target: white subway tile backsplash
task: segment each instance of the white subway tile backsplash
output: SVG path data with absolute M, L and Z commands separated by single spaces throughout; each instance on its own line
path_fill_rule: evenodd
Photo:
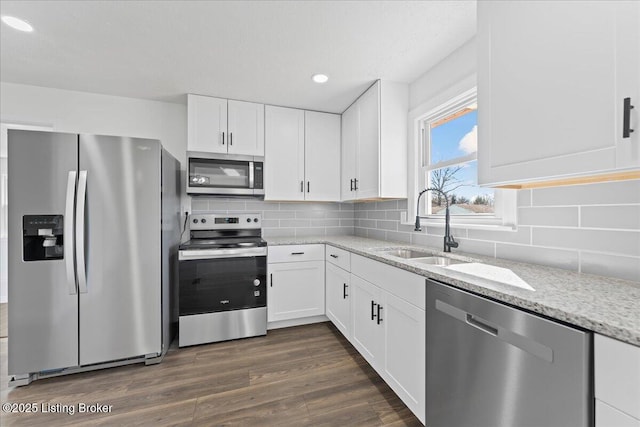
M 335 227 L 340 225 L 340 220 L 338 219 L 311 219 L 311 227 Z
M 397 231 L 398 222 L 396 221 L 384 220 L 378 220 L 376 223 L 376 228 L 380 229 L 385 230 Z
M 438 250 L 443 250 L 443 237 L 439 237 L 415 232 L 411 234 L 411 243 L 416 245 L 425 246 Z
M 398 208 L 398 201 L 396 200 L 390 200 L 386 201 L 382 201 L 376 202 L 376 210 L 397 210 Z
M 296 232 L 295 236 L 298 237 L 319 236 L 323 236 L 326 235 L 326 230 L 324 227 L 312 228 L 308 228 L 304 227 L 306 228 L 296 228 L 295 231 Z
M 294 211 L 264 211 L 263 214 L 263 219 L 294 219 L 296 216 L 296 212 Z
M 380 211 L 374 210 L 376 211 L 368 211 L 368 218 L 371 219 L 379 219 L 381 220 L 386 218 L 386 212 L 384 211 Z
M 275 219 L 264 219 L 263 217 L 262 222 L 262 227 L 265 228 L 275 228 L 279 227 L 279 220 Z
M 364 219 L 357 219 L 356 221 L 356 225 L 357 227 L 368 228 L 376 228 L 376 220 Z
M 318 219 L 325 218 L 327 212 L 322 210 L 310 210 L 308 211 L 297 211 L 296 214 L 296 218 L 301 219 Z
M 531 228 L 527 226 L 518 226 L 516 231 L 495 230 L 487 230 L 469 229 L 467 238 L 471 239 L 491 241 L 508 243 L 531 244 Z
M 640 230 L 640 205 L 619 206 L 612 205 L 608 206 L 585 206 L 581 207 L 581 227 L 590 228 L 602 228 L 619 229 Z
M 517 261 L 537 264 L 541 264 L 559 268 L 577 271 L 578 269 L 579 258 L 577 250 L 569 250 L 557 249 L 525 245 L 517 245 L 500 243 L 496 243 L 496 257 Z
M 625 204 L 636 203 L 640 203 L 640 180 L 631 180 L 627 181 L 621 181 L 558 187 L 542 188 L 533 190 L 533 206 L 553 206 L 586 205 Z
M 350 226 L 346 226 L 346 227 L 341 226 L 339 227 L 327 227 L 326 230 L 326 234 L 327 236 L 336 235 L 353 235 L 354 233 L 354 227 Z
M 518 225 L 557 226 L 577 227 L 579 224 L 578 219 L 579 209 L 575 206 L 570 207 L 522 207 L 518 209 Z
M 284 220 L 280 220 L 280 227 L 294 227 L 298 228 L 309 227 L 311 226 L 311 220 L 307 219 L 294 219 L 288 220 L 282 219 Z
M 191 208 L 192 212 L 196 213 L 199 212 L 208 211 L 209 209 L 209 203 L 207 199 L 199 199 L 193 198 L 191 204 Z
M 368 237 L 371 238 L 381 240 L 386 240 L 386 232 L 381 230 L 375 229 L 368 229 Z
M 355 225 L 355 220 L 353 219 L 340 219 L 340 226 L 343 227 L 354 227 Z
M 406 199 L 400 199 L 402 200 L 398 200 L 398 209 L 406 211 L 408 208 L 408 200 Z
M 411 242 L 411 235 L 408 233 L 397 232 L 391 231 L 387 231 L 386 236 L 387 240 L 396 242 L 400 242 L 410 244 Z
M 386 211 L 386 218 L 387 220 L 391 220 L 400 221 L 401 217 L 401 211 L 395 210 L 388 210 L 390 211 Z
M 604 276 L 615 277 L 627 280 L 640 281 L 640 258 L 636 257 L 628 257 L 588 252 L 581 252 L 580 256 L 581 260 L 581 272 L 591 274 L 595 274 Z
M 465 252 L 472 254 L 478 254 L 491 257 L 495 257 L 495 249 L 496 243 L 478 240 L 473 240 L 462 238 L 455 238 L 459 245 L 458 249 L 452 249 L 452 251 L 456 251 Z
M 295 228 L 263 228 L 262 231 L 263 237 L 267 238 L 272 237 L 295 237 Z
M 531 206 L 531 190 L 518 190 L 517 195 L 517 206 L 522 207 Z
M 591 229 L 536 228 L 533 228 L 533 245 L 540 246 L 574 249 L 590 251 L 603 252 L 640 257 L 640 231 L 595 230 Z

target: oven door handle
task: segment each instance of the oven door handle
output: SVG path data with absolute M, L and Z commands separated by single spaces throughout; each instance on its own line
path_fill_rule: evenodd
M 267 256 L 267 247 L 257 247 L 255 248 L 241 248 L 219 249 L 185 250 L 179 250 L 179 261 L 225 258 L 246 257 Z

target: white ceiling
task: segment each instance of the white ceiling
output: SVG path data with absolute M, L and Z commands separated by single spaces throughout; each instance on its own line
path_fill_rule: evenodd
M 186 92 L 340 113 L 377 78 L 410 83 L 472 37 L 476 31 L 476 1 L 68 1 L 4 1 L 0 1 L 0 14 L 21 17 L 35 27 L 34 33 L 18 32 L 2 24 L 0 35 L 0 81 L 174 102 L 186 102 Z M 331 78 L 324 86 L 313 83 L 310 78 L 313 73 L 325 73 Z

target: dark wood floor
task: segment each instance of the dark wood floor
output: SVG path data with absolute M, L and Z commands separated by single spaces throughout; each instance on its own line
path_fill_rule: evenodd
M 86 425 L 221 426 L 225 425 L 296 426 L 421 426 L 417 419 L 355 350 L 329 322 L 305 326 L 269 331 L 268 336 L 179 349 L 171 348 L 162 364 L 152 366 L 134 365 L 37 381 L 26 387 L 7 389 L 7 338 L 0 339 L 1 403 L 29 402 L 72 405 L 101 403 L 114 406 L 110 414 L 0 414 L 0 425 L 54 426 L 79 424 Z

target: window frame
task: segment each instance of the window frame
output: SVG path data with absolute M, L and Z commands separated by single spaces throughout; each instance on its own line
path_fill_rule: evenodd
M 408 210 L 405 224 L 411 224 L 415 217 L 417 208 L 416 203 L 418 193 L 427 186 L 427 175 L 426 171 L 429 166 L 429 159 L 430 151 L 425 140 L 427 133 L 424 129 L 424 124 L 428 121 L 435 121 L 477 101 L 477 90 L 476 75 L 474 74 L 438 94 L 409 112 L 408 165 Z M 500 230 L 515 230 L 516 226 L 517 204 L 517 194 L 515 190 L 499 189 L 495 188 L 494 193 L 494 214 L 451 215 L 451 225 L 460 228 L 466 228 Z M 428 214 L 426 204 L 428 194 L 421 198 L 420 205 L 420 216 L 425 218 L 424 224 L 434 226 L 442 226 L 444 222 L 444 215 Z M 468 161 L 477 160 L 479 150 L 474 154 L 469 155 Z M 437 163 L 438 167 L 446 167 L 449 161 Z M 463 157 L 458 157 L 453 164 L 463 163 Z M 436 169 L 433 164 L 429 170 Z M 483 107 L 478 103 L 478 109 Z

